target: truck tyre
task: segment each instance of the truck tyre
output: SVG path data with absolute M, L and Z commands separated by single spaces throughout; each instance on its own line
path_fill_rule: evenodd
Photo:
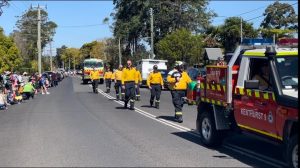
M 298 168 L 298 137 L 299 136 L 295 135 L 293 136 L 292 136 L 287 147 L 287 155 L 288 155 L 287 159 L 289 166 L 289 167 Z
M 102 79 L 100 79 L 99 83 L 102 84 L 104 83 L 104 80 Z
M 202 142 L 207 146 L 213 147 L 218 146 L 222 143 L 222 139 L 223 139 L 221 135 L 221 131 L 217 131 L 215 125 L 215 121 L 211 114 L 207 112 L 203 112 L 200 117 L 199 124 L 199 131 L 201 139 Z

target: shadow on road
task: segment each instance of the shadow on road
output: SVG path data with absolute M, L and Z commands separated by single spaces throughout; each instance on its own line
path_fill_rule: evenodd
M 115 109 L 122 109 L 123 110 L 128 108 L 120 107 L 115 107 Z
M 173 121 L 176 122 L 174 116 L 158 116 L 155 118 L 160 119 L 164 119 L 169 121 Z
M 229 149 L 227 149 L 222 146 L 211 148 L 206 146 L 200 141 L 199 137 L 193 136 L 194 132 L 190 131 L 191 132 L 176 132 L 172 133 L 172 134 L 184 139 L 209 149 L 218 151 L 220 154 L 212 156 L 213 158 L 224 159 L 232 159 L 237 160 L 252 167 L 269 167 L 271 166 L 267 164 L 255 159 L 245 155 L 242 155 L 236 152 Z
M 147 105 L 143 105 L 139 107 L 151 108 L 155 108 L 153 106 Z

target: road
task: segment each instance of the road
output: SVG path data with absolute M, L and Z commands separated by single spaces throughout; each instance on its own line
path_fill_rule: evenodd
M 76 77 L 68 77 L 60 83 L 58 87 L 50 89 L 50 95 L 39 95 L 34 99 L 18 105 L 10 106 L 7 111 L 0 111 L 0 166 L 25 167 L 41 166 L 54 167 L 69 166 L 98 167 L 106 166 L 121 167 L 137 166 L 156 167 L 268 167 L 284 167 L 280 147 L 242 135 L 234 135 L 227 138 L 223 146 L 216 149 L 209 149 L 200 143 L 198 135 L 195 131 L 196 106 L 186 106 L 184 110 L 184 122 L 180 124 L 173 121 L 174 112 L 169 91 L 162 91 L 161 106 L 159 110 L 149 107 L 149 90 L 142 88 L 141 95 L 142 100 L 136 103 L 136 111 L 122 109 L 122 102 L 116 101 L 113 94 L 106 94 L 102 92 L 104 85 L 99 86 L 100 94 L 93 94 L 90 86 L 81 84 L 81 80 Z

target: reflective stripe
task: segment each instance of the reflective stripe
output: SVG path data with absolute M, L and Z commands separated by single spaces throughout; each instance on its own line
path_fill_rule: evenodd
M 225 93 L 226 90 L 226 86 L 224 84 L 223 89 Z
M 255 96 L 256 98 L 260 98 L 260 91 L 255 91 Z
M 200 88 L 203 89 L 204 89 L 204 83 L 200 83 Z
M 206 102 L 210 103 L 209 102 L 211 101 L 207 98 L 206 97 Z
M 217 105 L 221 105 L 221 102 L 219 101 L 217 101 Z
M 250 127 L 244 125 L 238 124 L 239 127 L 250 130 L 263 134 L 277 139 L 282 140 L 283 140 L 283 138 L 274 134 L 273 134 L 263 131 Z
M 211 90 L 215 91 L 213 90 L 215 90 L 215 86 L 213 85 L 211 85 Z
M 207 89 L 210 89 L 209 84 L 207 84 Z
M 254 56 L 263 57 L 265 56 L 265 52 L 264 54 L 265 51 L 247 51 L 242 55 L 247 56 Z M 277 56 L 298 56 L 298 51 L 277 51 L 276 57 Z
M 269 98 L 269 93 L 264 93 L 263 96 L 263 98 L 268 100 Z
M 136 102 L 134 100 L 130 99 L 130 102 Z
M 201 97 L 201 101 L 205 101 L 205 98 Z
M 275 55 L 278 56 L 298 56 L 298 51 L 282 51 L 280 52 L 279 52 Z
M 182 115 L 182 112 L 175 112 L 175 115 Z
M 248 96 L 252 96 L 252 90 L 248 89 L 246 91 Z
M 218 83 L 217 85 L 217 90 L 220 91 L 221 91 L 221 87 Z
M 215 100 L 211 100 L 212 104 L 215 104 Z
M 273 101 L 275 101 L 275 94 L 273 92 L 272 95 Z
M 252 51 L 247 51 L 242 55 L 247 56 L 255 56 L 264 57 L 265 56 L 264 52 Z
M 161 102 L 159 100 L 155 100 L 155 102 Z

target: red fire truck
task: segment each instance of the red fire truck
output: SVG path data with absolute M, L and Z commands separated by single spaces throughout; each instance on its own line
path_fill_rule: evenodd
M 206 66 L 206 77 L 198 81 L 198 88 L 192 90 L 188 90 L 188 99 L 197 102 L 198 110 L 196 125 L 202 141 L 206 146 L 212 146 L 220 144 L 229 130 L 237 130 L 240 132 L 247 132 L 263 138 L 277 142 L 283 145 L 285 150 L 284 155 L 290 167 L 298 167 L 298 48 L 275 46 L 240 45 L 235 51 L 227 65 L 220 66 L 212 65 Z

